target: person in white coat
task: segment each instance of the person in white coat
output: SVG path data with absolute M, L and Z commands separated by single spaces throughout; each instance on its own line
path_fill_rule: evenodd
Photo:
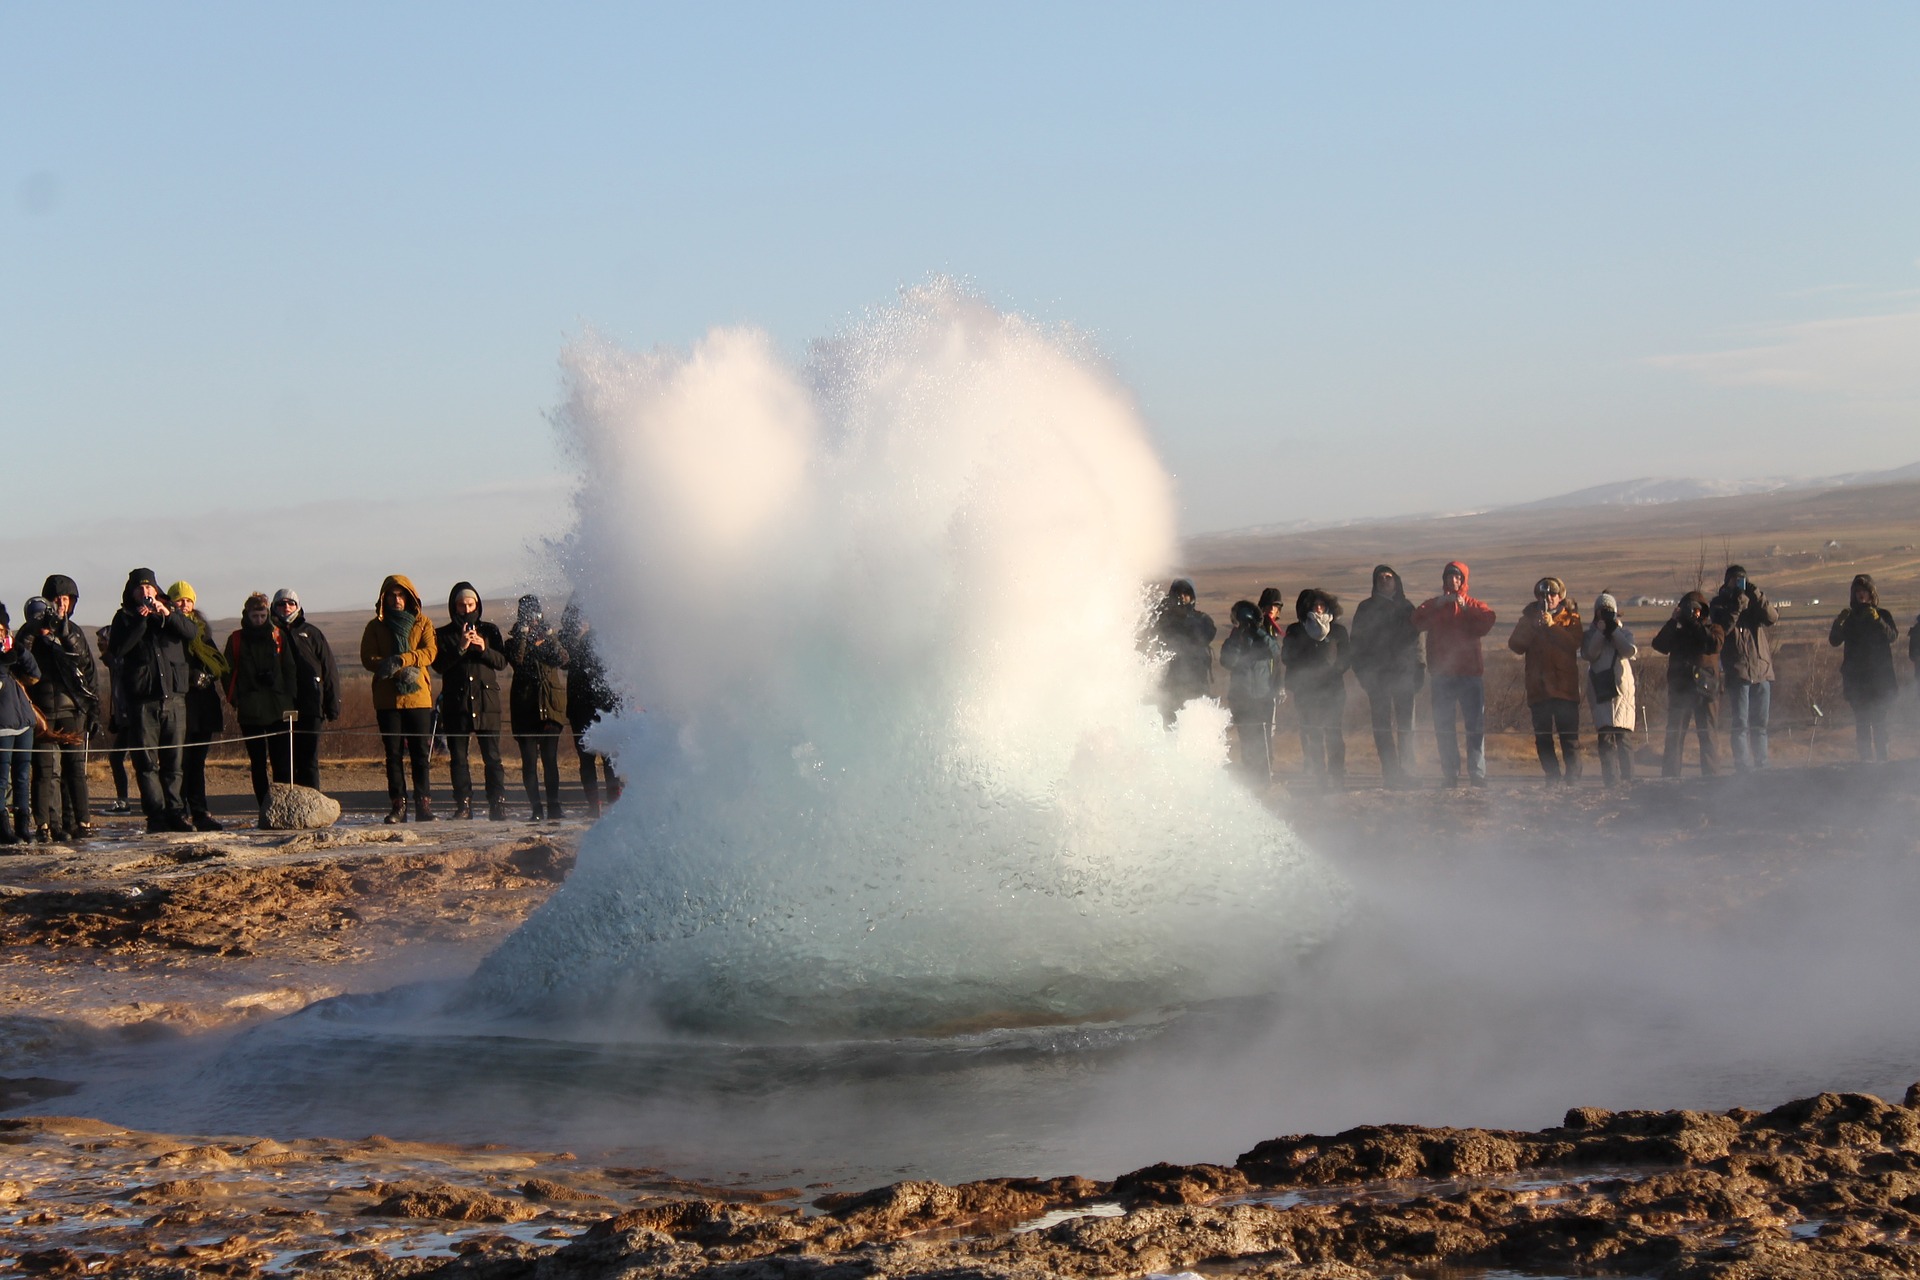
M 1595 601 L 1594 618 L 1583 638 L 1582 653 L 1587 665 L 1586 695 L 1598 737 L 1598 754 L 1605 786 L 1631 782 L 1633 774 L 1631 736 L 1635 726 L 1636 694 L 1633 661 L 1638 655 L 1632 631 L 1619 618 L 1617 602 L 1611 594 L 1601 593 Z

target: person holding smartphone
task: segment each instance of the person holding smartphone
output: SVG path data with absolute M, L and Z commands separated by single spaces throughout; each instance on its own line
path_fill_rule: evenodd
M 508 667 L 505 642 L 497 626 L 483 619 L 483 602 L 472 584 L 464 581 L 454 585 L 447 602 L 451 621 L 439 629 L 434 667 L 441 677 L 440 727 L 448 748 L 451 781 L 455 802 L 454 818 L 471 819 L 472 784 L 469 755 L 472 740 L 477 740 L 482 761 L 489 820 L 504 821 L 507 817 L 504 767 L 501 753 L 502 709 L 499 674 Z

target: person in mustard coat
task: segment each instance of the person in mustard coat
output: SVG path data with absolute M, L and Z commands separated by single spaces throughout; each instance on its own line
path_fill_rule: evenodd
M 410 761 L 414 790 L 414 821 L 434 821 L 430 798 L 429 761 L 434 699 L 429 672 L 437 653 L 436 633 L 413 584 L 403 575 L 393 574 L 383 581 L 375 612 L 361 636 L 361 662 L 373 674 L 372 699 L 383 744 L 390 803 L 387 824 L 407 821 L 406 763 Z

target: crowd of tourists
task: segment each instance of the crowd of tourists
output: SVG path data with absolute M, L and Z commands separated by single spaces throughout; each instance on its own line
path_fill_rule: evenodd
M 264 824 L 273 782 L 320 789 L 320 735 L 342 715 L 341 679 L 333 648 L 290 588 L 247 596 L 238 627 L 219 642 L 185 580 L 162 590 L 153 571 L 141 567 L 129 573 L 114 620 L 90 638 L 72 618 L 80 593 L 73 578 L 55 573 L 25 606 L 18 630 L 0 603 L 0 843 L 71 841 L 94 835 L 87 772 L 90 745 L 103 733 L 118 797 L 111 810 L 125 813 L 129 760 L 148 831 L 219 830 L 207 796 L 206 758 L 231 713 L 248 754 L 253 794 Z M 572 606 L 550 627 L 536 595 L 521 596 L 507 634 L 485 619 L 482 600 L 471 583 L 456 583 L 448 598 L 449 623 L 435 628 L 409 578 L 390 575 L 360 638 L 359 661 L 371 674 L 371 697 L 385 763 L 390 823 L 434 820 L 429 769 L 436 740 L 447 749 L 455 818 L 475 816 L 470 754 L 477 743 L 488 819 L 509 818 L 501 742 L 503 727 L 516 739 L 531 821 L 561 820 L 559 742 L 572 739 L 589 815 L 599 816 L 603 778 L 611 802 L 622 783 L 584 736 L 597 717 L 618 708 L 585 618 Z
M 1290 702 L 1310 783 L 1338 786 L 1345 774 L 1344 723 L 1349 670 L 1365 693 L 1384 786 L 1410 786 L 1415 695 L 1427 685 L 1443 787 L 1487 785 L 1484 641 L 1497 622 L 1495 609 L 1470 594 L 1468 565 L 1454 560 L 1443 568 L 1438 593 L 1415 605 L 1390 565 L 1374 568 L 1370 594 L 1354 609 L 1349 628 L 1341 600 L 1318 587 L 1299 591 L 1287 620 L 1284 595 L 1273 587 L 1231 606 L 1231 629 L 1217 652 L 1242 767 L 1260 781 L 1272 778 L 1272 740 L 1278 706 Z M 1633 734 L 1642 726 L 1633 668 L 1641 650 L 1613 595 L 1600 593 L 1586 621 L 1560 577 L 1539 578 L 1506 643 L 1524 659 L 1524 685 L 1536 753 L 1546 778 L 1570 781 L 1582 775 L 1579 721 L 1583 704 L 1596 733 L 1596 753 L 1606 786 L 1634 779 Z M 1693 590 L 1678 602 L 1649 645 L 1667 659 L 1663 777 L 1680 775 L 1689 731 L 1697 738 L 1701 773 L 1718 774 L 1722 717 L 1735 772 L 1767 768 L 1773 665 L 1772 631 L 1780 610 L 1740 565 L 1730 565 L 1714 595 Z M 1830 625 L 1829 644 L 1840 651 L 1841 688 L 1854 713 L 1860 759 L 1888 760 L 1888 714 L 1898 689 L 1893 647 L 1900 631 L 1868 574 L 1853 578 L 1849 601 Z M 1215 622 L 1196 606 L 1193 583 L 1178 578 L 1150 616 L 1141 644 L 1162 659 L 1161 711 L 1170 724 L 1181 707 L 1213 690 Z M 1920 618 L 1908 638 L 1907 658 L 1920 668 Z

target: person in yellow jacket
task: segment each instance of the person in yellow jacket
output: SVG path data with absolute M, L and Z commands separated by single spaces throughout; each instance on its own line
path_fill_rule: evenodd
M 374 615 L 361 635 L 361 662 L 374 676 L 371 693 L 384 750 L 390 805 L 386 823 L 407 822 L 406 764 L 410 760 L 414 789 L 414 821 L 434 821 L 430 797 L 429 762 L 434 700 L 429 672 L 437 652 L 435 627 L 425 612 L 419 594 L 407 576 L 395 574 L 384 579 Z
M 190 583 L 183 580 L 170 585 L 166 594 L 176 610 L 194 626 L 195 638 L 186 644 L 191 683 L 185 696 L 185 734 L 182 761 L 182 788 L 192 826 L 202 832 L 222 831 L 223 825 L 211 815 L 206 778 L 206 763 L 212 743 L 224 731 L 224 710 L 219 689 L 230 673 L 230 667 L 216 643 L 207 619 L 198 613 L 196 592 Z

